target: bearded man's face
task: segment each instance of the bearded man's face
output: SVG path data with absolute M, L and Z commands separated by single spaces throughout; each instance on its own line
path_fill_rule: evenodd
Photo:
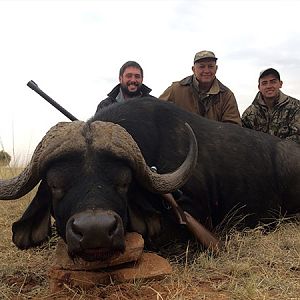
M 143 78 L 140 69 L 135 67 L 130 67 L 126 68 L 122 76 L 120 76 L 119 81 L 120 79 L 121 88 L 122 92 L 129 97 L 134 97 L 140 95 Z

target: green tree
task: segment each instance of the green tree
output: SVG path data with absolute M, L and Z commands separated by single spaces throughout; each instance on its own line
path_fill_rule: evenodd
M 3 150 L 1 150 L 0 153 L 0 166 L 8 166 L 11 160 L 11 157 L 8 153 Z

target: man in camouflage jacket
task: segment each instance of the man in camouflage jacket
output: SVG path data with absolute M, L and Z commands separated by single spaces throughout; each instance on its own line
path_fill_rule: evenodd
M 283 139 L 288 139 L 300 143 L 300 101 L 284 94 L 280 90 L 282 83 L 279 72 L 272 67 L 261 72 L 259 78 L 259 83 L 258 85 L 259 91 L 253 102 L 245 111 L 242 115 L 242 126 L 259 131 L 265 132 Z

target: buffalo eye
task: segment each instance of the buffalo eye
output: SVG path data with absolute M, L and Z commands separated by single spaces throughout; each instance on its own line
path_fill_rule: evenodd
M 113 180 L 115 189 L 119 194 L 124 195 L 128 192 L 129 186 L 131 182 L 132 178 L 132 176 L 131 172 L 129 168 L 120 168 L 118 171 L 117 175 L 116 173 Z
M 50 187 L 53 198 L 57 199 L 61 199 L 63 197 L 64 193 L 64 189 L 61 187 L 57 185 L 53 184 L 51 185 L 50 186 Z
M 63 198 L 71 183 L 73 179 L 76 172 L 72 166 L 72 165 L 68 167 L 68 164 L 63 163 L 59 162 L 48 170 L 46 176 L 46 178 L 47 182 L 52 194 L 52 198 L 55 200 L 59 200 Z
M 117 184 L 115 187 L 117 191 L 119 194 L 123 194 L 123 195 L 127 193 L 129 186 L 130 185 L 126 182 L 127 183 L 123 182 L 125 183 Z

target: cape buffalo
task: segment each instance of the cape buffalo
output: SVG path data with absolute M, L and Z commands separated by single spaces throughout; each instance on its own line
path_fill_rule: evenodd
M 86 122 L 79 121 L 60 123 L 51 128 L 37 147 L 30 163 L 20 175 L 12 179 L 0 181 L 0 199 L 16 199 L 26 194 L 40 182 L 37 193 L 20 220 L 13 224 L 13 241 L 22 250 L 42 243 L 51 232 L 50 215 L 54 217 L 59 235 L 66 241 L 70 257 L 78 256 L 88 260 L 102 259 L 124 249 L 124 234 L 129 231 L 139 231 L 149 244 L 158 246 L 165 242 L 176 238 L 183 239 L 189 237 L 189 232 L 177 222 L 176 217 L 159 195 L 176 191 L 179 187 L 183 195 L 177 200 L 180 207 L 202 223 L 212 228 L 219 224 L 229 212 L 235 209 L 244 215 L 244 225 L 254 227 L 259 221 L 270 222 L 281 215 L 294 214 L 300 210 L 300 149 L 298 144 L 231 124 L 212 121 L 182 110 L 173 104 L 151 99 L 137 99 L 107 107 Z M 150 166 L 156 166 L 158 173 L 151 171 Z

